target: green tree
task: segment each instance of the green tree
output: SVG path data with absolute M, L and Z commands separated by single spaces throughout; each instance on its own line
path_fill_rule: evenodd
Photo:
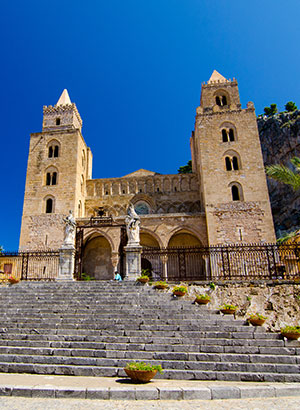
M 182 166 L 178 169 L 178 173 L 183 174 L 192 173 L 192 162 L 190 159 L 187 164 L 188 165 Z
M 268 117 L 273 115 L 277 113 L 278 112 L 277 105 L 275 104 L 271 104 L 270 107 L 265 107 L 264 110 L 265 115 L 269 116 Z
M 300 157 L 293 157 L 290 161 L 294 169 L 290 169 L 290 168 L 281 164 L 270 165 L 266 167 L 266 172 L 268 176 L 282 183 L 292 186 L 293 189 L 296 190 L 300 189 Z
M 0 256 L 4 251 L 4 250 L 3 246 L 0 245 Z
M 291 101 L 290 101 L 288 102 L 287 102 L 285 106 L 285 110 L 289 112 L 292 112 L 298 109 L 295 103 Z

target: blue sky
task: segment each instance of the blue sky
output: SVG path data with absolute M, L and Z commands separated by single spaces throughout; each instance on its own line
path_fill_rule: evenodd
M 189 138 L 194 125 L 195 110 L 200 100 L 201 83 L 208 80 L 214 68 L 228 78 L 237 77 L 243 108 L 250 99 L 255 103 L 257 114 L 262 113 L 264 106 L 276 102 L 281 110 L 289 99 L 300 105 L 299 58 L 300 32 L 299 28 L 300 0 L 168 0 L 106 0 L 66 1 L 16 0 L 2 2 L 0 18 L 1 58 L 1 118 L 2 168 L 0 212 L 0 242 L 6 250 L 17 250 L 21 220 L 30 132 L 41 132 L 43 105 L 55 105 L 63 89 L 67 88 L 83 119 L 83 134 L 94 155 L 93 178 L 122 176 L 142 167 L 161 173 L 174 173 L 190 159 Z

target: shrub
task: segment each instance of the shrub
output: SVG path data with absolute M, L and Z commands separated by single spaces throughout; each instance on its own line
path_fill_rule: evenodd
M 285 110 L 289 112 L 292 112 L 298 109 L 295 103 L 291 101 L 290 101 L 288 102 L 287 102 L 285 106 Z
M 251 314 L 249 317 L 249 321 L 251 319 L 257 320 L 256 319 L 262 320 L 266 320 L 268 318 L 260 314 L 256 313 L 255 314 Z
M 281 328 L 281 333 L 299 333 L 300 335 L 300 326 L 286 326 L 283 328 Z
M 225 304 L 219 307 L 221 308 L 219 309 L 224 310 L 236 310 L 237 308 L 237 306 L 230 304 Z
M 265 107 L 264 110 L 265 115 L 269 116 L 268 117 L 273 115 L 277 113 L 278 112 L 277 105 L 275 104 L 271 104 L 270 107 Z

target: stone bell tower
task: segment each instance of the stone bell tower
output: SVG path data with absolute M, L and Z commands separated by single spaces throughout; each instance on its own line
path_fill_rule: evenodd
M 275 236 L 261 149 L 257 126 L 255 111 L 253 103 L 249 102 L 246 109 L 241 108 L 237 80 L 228 80 L 216 71 L 214 71 L 209 81 L 202 85 L 201 100 L 196 114 L 195 127 L 191 140 L 193 171 L 198 173 L 200 182 L 200 194 L 203 201 L 206 215 L 208 238 L 209 245 L 232 243 L 242 243 L 275 242 Z
M 63 228 L 62 219 L 71 211 L 76 218 L 84 215 L 84 205 L 86 193 L 86 180 L 91 178 L 92 164 L 92 155 L 81 134 L 82 120 L 75 104 L 71 102 L 66 88 L 55 106 L 43 106 L 43 127 L 41 132 L 31 134 L 28 161 L 23 211 L 19 250 L 48 249 L 58 249 L 63 241 Z

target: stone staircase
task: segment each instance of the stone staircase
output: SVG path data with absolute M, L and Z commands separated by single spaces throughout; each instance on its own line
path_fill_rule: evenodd
M 245 326 L 245 321 L 221 315 L 204 306 L 193 305 L 191 301 L 173 297 L 169 294 L 130 282 L 117 283 L 113 282 L 31 283 L 22 282 L 16 285 L 0 288 L 0 372 L 119 377 L 126 376 L 123 367 L 130 361 L 142 361 L 162 365 L 164 373 L 156 377 L 171 379 L 300 382 L 300 343 L 296 341 L 284 341 L 278 334 L 266 332 L 264 328 Z

